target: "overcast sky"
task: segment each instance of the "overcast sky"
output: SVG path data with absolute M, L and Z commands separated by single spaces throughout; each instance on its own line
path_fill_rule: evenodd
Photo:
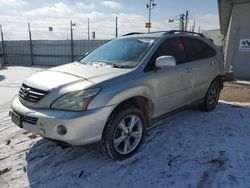
M 87 39 L 87 19 L 90 18 L 90 31 L 96 31 L 96 39 L 109 39 L 114 37 L 115 33 L 115 17 L 118 16 L 118 21 L 119 35 L 131 32 L 138 31 L 142 32 L 147 30 L 143 27 L 148 18 L 147 8 L 145 4 L 150 0 L 117 0 L 111 1 L 91 0 L 15 0 L 0 0 L 0 24 L 3 26 L 4 36 L 6 40 L 20 39 L 24 40 L 28 39 L 27 26 L 27 22 L 31 23 L 32 37 L 35 39 L 66 39 L 70 38 L 69 23 L 71 19 L 76 25 L 74 28 L 74 39 Z M 152 12 L 152 31 L 176 29 L 178 28 L 178 23 L 168 23 L 168 18 L 173 18 L 177 19 L 179 14 L 183 13 L 188 9 L 190 13 L 190 18 L 189 27 L 192 25 L 195 18 L 197 31 L 200 24 L 202 30 L 215 29 L 219 29 L 219 20 L 218 15 L 217 0 L 155 0 L 156 6 Z M 48 31 L 49 26 L 53 26 L 53 32 Z

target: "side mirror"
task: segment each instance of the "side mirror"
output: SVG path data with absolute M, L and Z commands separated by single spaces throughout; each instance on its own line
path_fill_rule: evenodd
M 89 53 L 90 52 L 83 52 L 84 56 L 83 57 L 87 56 Z
M 175 57 L 171 56 L 161 56 L 157 58 L 156 61 L 155 66 L 156 64 L 156 68 L 172 67 L 176 66 L 176 61 Z

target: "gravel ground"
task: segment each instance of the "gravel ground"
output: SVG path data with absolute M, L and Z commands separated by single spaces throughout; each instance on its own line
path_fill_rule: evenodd
M 242 84 L 235 82 L 225 82 L 224 85 L 224 87 L 221 93 L 220 99 L 222 100 L 236 102 L 250 102 L 250 81 L 249 84 Z
M 246 90 L 240 86 L 227 86 L 223 89 L 221 99 L 228 99 L 245 102 L 235 102 L 221 101 L 213 112 L 208 113 L 189 109 L 169 118 L 158 122 L 156 127 L 147 132 L 145 142 L 137 154 L 129 159 L 122 161 L 113 161 L 101 153 L 98 145 L 78 147 L 63 148 L 45 139 L 21 129 L 12 123 L 8 115 L 11 100 L 17 93 L 23 79 L 43 68 L 12 66 L 0 71 L 0 184 L 0 188 L 11 187 L 85 187 L 102 188 L 113 187 L 143 187 L 147 188 L 156 187 L 196 187 L 200 188 L 205 187 L 250 187 L 250 181 L 250 110 L 248 96 L 244 93 L 244 101 L 240 96 L 241 92 Z M 231 89 L 236 93 L 231 95 Z

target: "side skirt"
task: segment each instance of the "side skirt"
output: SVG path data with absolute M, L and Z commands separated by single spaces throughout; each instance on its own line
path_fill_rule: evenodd
M 170 118 L 174 116 L 178 113 L 187 109 L 191 108 L 191 107 L 199 104 L 203 102 L 203 98 L 198 100 L 194 102 L 193 102 L 190 104 L 184 106 L 172 111 L 167 113 L 151 119 L 149 125 L 149 127 L 147 127 L 147 130 L 154 128 L 160 125 L 165 122 L 163 122 L 161 123 L 160 121 L 169 119 Z

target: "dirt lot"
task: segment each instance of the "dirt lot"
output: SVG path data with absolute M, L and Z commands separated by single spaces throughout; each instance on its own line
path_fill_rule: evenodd
M 235 82 L 225 82 L 224 85 L 224 87 L 221 93 L 220 100 L 223 100 L 233 102 L 250 102 L 250 85 L 243 84 L 239 84 Z
M 226 83 L 221 96 L 221 100 L 215 110 L 209 113 L 197 110 L 188 109 L 170 118 L 163 119 L 155 124 L 155 128 L 147 131 L 144 143 L 138 152 L 132 157 L 123 161 L 113 161 L 101 153 L 99 145 L 63 148 L 39 136 L 21 129 L 12 123 L 8 114 L 11 101 L 18 92 L 22 81 L 30 75 L 44 68 L 11 66 L 0 71 L 0 170 L 0 188 L 29 187 L 33 188 L 48 187 L 77 187 L 100 188 L 115 187 L 124 188 L 143 187 L 147 188 L 156 187 L 169 187 L 173 188 L 186 187 L 220 187 L 224 188 L 235 187 L 250 187 L 250 144 L 249 140 L 250 130 L 250 85 L 241 85 L 234 83 Z

